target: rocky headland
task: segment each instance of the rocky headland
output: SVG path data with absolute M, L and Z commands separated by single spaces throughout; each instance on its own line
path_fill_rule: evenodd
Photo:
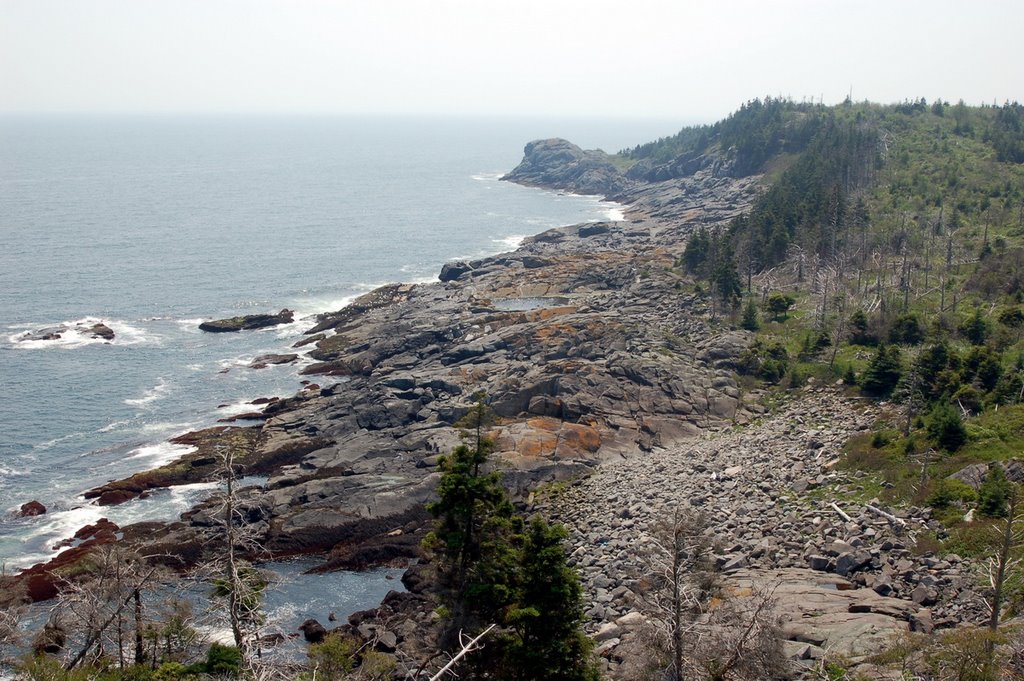
M 291 397 L 258 404 L 249 427 L 217 426 L 177 439 L 194 449 L 169 465 L 104 485 L 86 493 L 101 504 L 123 503 L 154 488 L 215 479 L 229 449 L 242 474 L 266 475 L 266 484 L 242 489 L 240 507 L 268 556 L 325 554 L 323 570 L 413 560 L 429 521 L 425 506 L 438 482 L 437 461 L 461 441 L 457 425 L 481 390 L 498 417 L 493 462 L 525 510 L 541 512 L 571 528 L 572 560 L 585 579 L 589 624 L 609 672 L 618 675 L 646 620 L 641 608 L 644 545 L 652 522 L 676 504 L 704 510 L 711 522 L 719 566 L 737 593 L 755 583 L 774 583 L 790 657 L 811 662 L 832 650 L 859 661 L 897 633 L 976 620 L 983 606 L 972 586 L 969 566 L 957 556 L 919 556 L 911 552 L 916 535 L 932 526 L 927 509 L 883 509 L 876 499 L 834 508 L 816 491 L 826 482 L 857 491 L 858 477 L 835 469 L 845 438 L 872 426 L 877 407 L 845 397 L 836 387 L 812 386 L 771 412 L 757 390 L 743 392 L 735 379 L 734 364 L 751 335 L 712 321 L 714 312 L 674 268 L 687 237 L 699 225 L 718 225 L 747 210 L 758 190 L 760 176 L 736 176 L 728 159 L 701 156 L 638 166 L 623 174 L 601 152 L 585 152 L 561 139 L 527 144 L 525 161 L 504 179 L 578 193 L 599 194 L 629 205 L 628 220 L 561 227 L 530 237 L 514 252 L 445 266 L 436 284 L 383 286 L 336 312 L 322 315 L 291 353 L 264 358 L 256 363 L 292 362 L 302 352 L 314 361 L 302 370 L 315 381 Z M 199 560 L 214 528 L 211 501 L 174 521 L 120 528 L 142 551 L 183 567 Z M 381 611 L 401 611 L 401 623 L 388 625 L 388 641 L 413 654 L 431 628 L 431 606 L 414 570 L 406 581 L 412 593 L 391 595 Z M 384 618 L 356 615 L 352 626 L 381 634 Z M 247 318 L 235 318 L 207 331 L 253 328 Z M 39 565 L 30 573 L 38 584 L 52 567 Z

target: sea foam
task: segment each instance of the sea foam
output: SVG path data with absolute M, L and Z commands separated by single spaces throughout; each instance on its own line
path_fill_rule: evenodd
M 20 330 L 6 338 L 14 348 L 26 350 L 59 349 L 74 349 L 89 345 L 159 345 L 163 338 L 134 323 L 121 320 L 113 320 L 94 317 L 84 317 L 76 320 L 66 320 L 54 323 L 24 324 L 12 325 L 7 328 Z M 25 340 L 39 329 L 65 327 L 66 331 L 62 332 L 59 338 L 48 340 Z M 105 323 L 114 333 L 113 341 L 98 337 L 91 337 L 85 330 L 99 323 Z
M 141 397 L 124 399 L 126 405 L 137 407 L 143 407 L 163 398 L 168 392 L 170 385 L 164 377 L 158 377 L 158 383 L 153 387 L 145 391 Z
M 126 458 L 132 460 L 146 459 L 149 467 L 155 468 L 171 462 L 180 457 L 197 450 L 193 446 L 163 442 L 155 444 L 142 446 L 132 450 Z

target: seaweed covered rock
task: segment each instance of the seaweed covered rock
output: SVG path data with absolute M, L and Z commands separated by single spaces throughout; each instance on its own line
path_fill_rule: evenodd
M 294 313 L 286 308 L 275 314 L 263 314 L 247 315 L 204 322 L 199 325 L 200 330 L 211 332 L 235 332 L 243 330 L 251 330 L 292 323 L 294 319 Z

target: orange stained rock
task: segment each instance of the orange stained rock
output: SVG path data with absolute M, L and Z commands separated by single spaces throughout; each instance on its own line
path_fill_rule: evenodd
M 558 316 L 575 313 L 578 309 L 574 306 L 557 306 L 555 307 L 541 308 L 527 312 L 525 316 L 527 321 L 534 322 L 547 320 Z
M 535 333 L 538 340 L 547 340 L 553 337 L 559 340 L 569 337 L 575 334 L 576 330 L 571 324 L 554 324 L 538 328 Z
M 602 440 L 599 432 L 594 426 L 574 423 L 567 423 L 551 417 L 535 417 L 522 422 L 503 427 L 496 439 L 496 447 L 499 451 L 514 452 L 524 457 L 537 458 L 544 457 L 579 458 L 595 452 L 600 448 Z

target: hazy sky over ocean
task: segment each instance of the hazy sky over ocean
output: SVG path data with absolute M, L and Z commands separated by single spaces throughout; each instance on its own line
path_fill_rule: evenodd
M 0 112 L 198 112 L 472 114 L 677 118 L 684 122 L 715 120 L 749 99 L 767 94 L 839 102 L 852 90 L 853 98 L 888 102 L 924 96 L 977 103 L 1024 99 L 1024 4 L 1018 0 L 859 0 L 693 1 L 689 0 L 0 0 Z

